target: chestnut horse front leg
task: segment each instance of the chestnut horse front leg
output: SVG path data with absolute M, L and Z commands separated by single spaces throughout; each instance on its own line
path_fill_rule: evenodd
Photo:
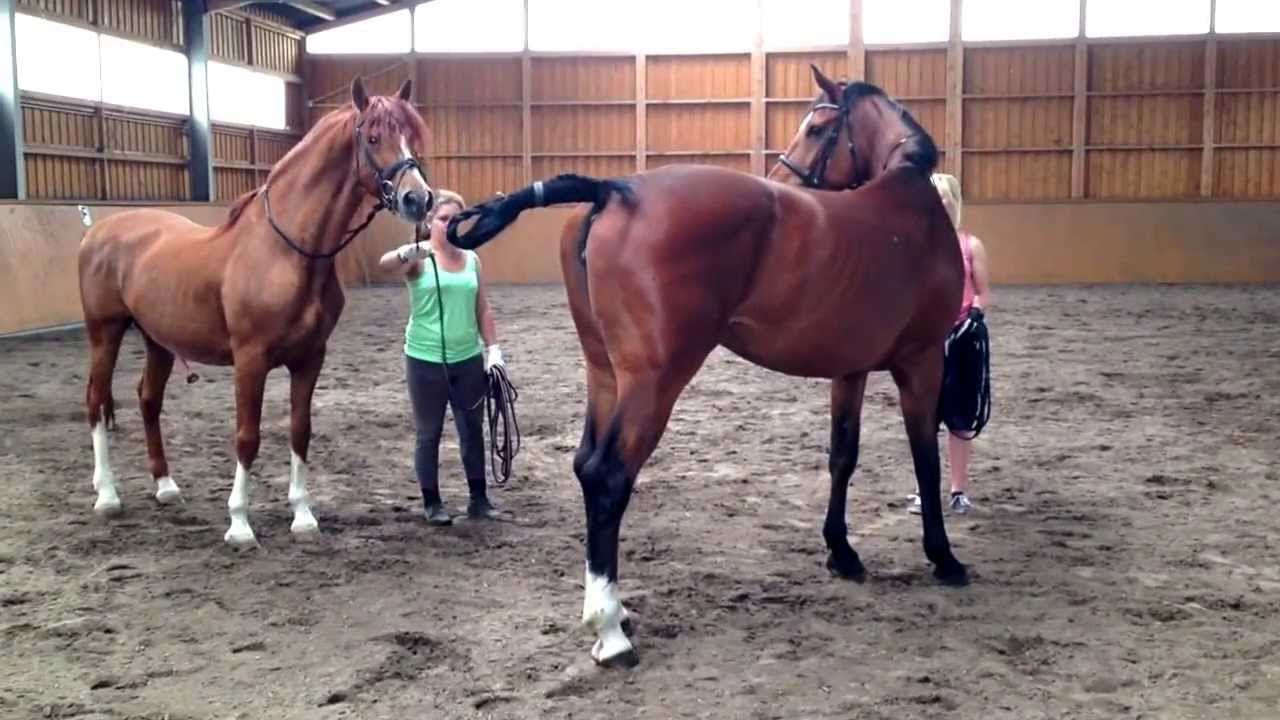
M 232 488 L 228 501 L 230 524 L 224 536 L 224 542 L 237 547 L 250 547 L 258 544 L 248 520 L 249 495 L 248 486 L 250 471 L 259 449 L 260 439 L 260 423 L 265 381 L 269 367 L 264 357 L 260 353 L 243 351 L 235 353 L 236 419 L 236 439 L 237 464 Z
M 291 470 L 288 500 L 294 514 L 291 530 L 297 540 L 304 540 L 314 537 L 318 529 L 318 524 L 311 510 L 309 493 L 307 489 L 307 461 L 311 430 L 311 417 L 312 397 L 323 363 L 325 350 L 323 346 L 301 362 L 289 366 L 291 378 Z

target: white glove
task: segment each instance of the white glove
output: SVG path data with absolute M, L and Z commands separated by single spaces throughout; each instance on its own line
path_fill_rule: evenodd
M 426 243 L 408 243 L 397 248 L 396 255 L 401 261 L 405 263 L 429 257 L 433 253 L 430 245 Z
M 505 367 L 500 347 L 496 344 L 488 347 L 485 362 L 485 371 L 487 372 L 495 366 L 500 366 Z

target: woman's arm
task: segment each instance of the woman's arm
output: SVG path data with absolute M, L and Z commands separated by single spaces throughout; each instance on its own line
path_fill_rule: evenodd
M 419 276 L 421 269 L 421 259 L 429 256 L 431 251 L 429 245 L 425 243 L 409 243 L 392 250 L 382 255 L 378 262 L 380 268 L 388 271 L 393 270 L 401 272 L 411 278 Z
M 990 279 L 987 254 L 981 241 L 975 236 L 971 236 L 972 267 L 974 283 L 974 295 L 973 304 L 985 310 L 990 304 L 991 298 Z
M 479 330 L 487 352 L 485 365 L 487 370 L 491 366 L 504 364 L 498 343 L 495 316 L 487 295 L 485 284 L 480 278 L 481 270 L 480 261 L 477 254 L 476 258 L 477 272 L 477 281 L 476 312 Z

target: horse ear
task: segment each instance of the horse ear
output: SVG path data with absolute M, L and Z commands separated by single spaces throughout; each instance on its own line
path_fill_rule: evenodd
M 369 102 L 368 96 L 364 87 L 361 76 L 356 76 L 352 83 L 351 94 L 353 104 L 359 112 L 363 112 L 367 109 Z
M 405 101 L 411 101 L 412 93 L 412 79 L 406 79 L 398 90 L 398 97 Z
M 841 92 L 835 83 L 830 80 L 816 65 L 811 64 L 811 68 L 815 81 L 826 94 L 832 103 L 839 104 L 841 100 Z

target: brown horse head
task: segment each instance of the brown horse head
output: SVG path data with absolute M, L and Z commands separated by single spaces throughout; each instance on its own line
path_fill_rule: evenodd
M 422 222 L 433 205 L 434 196 L 420 164 L 430 140 L 430 130 L 411 102 L 411 80 L 405 80 L 394 96 L 369 96 L 359 75 L 352 82 L 351 93 L 354 131 L 357 155 L 356 163 L 361 185 L 388 208 L 403 219 L 415 224 Z
M 937 164 L 938 151 L 931 137 L 904 108 L 877 86 L 863 82 L 848 83 L 832 81 L 815 66 L 811 65 L 815 81 L 821 90 L 790 144 L 768 175 L 769 179 L 816 188 L 845 189 L 857 187 L 894 168 L 906 165 L 917 168 L 927 177 Z

